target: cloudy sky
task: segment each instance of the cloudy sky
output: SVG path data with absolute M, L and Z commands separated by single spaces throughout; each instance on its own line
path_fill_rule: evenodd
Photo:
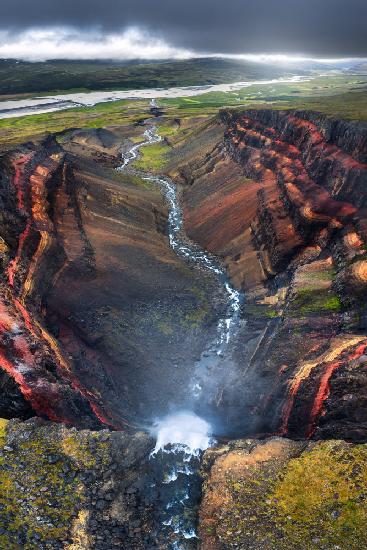
M 16 57 L 28 59 L 58 58 L 62 57 L 131 59 L 136 58 L 183 58 L 198 54 L 241 54 L 278 53 L 326 58 L 341 57 L 367 57 L 367 0 L 0 0 L 0 57 Z

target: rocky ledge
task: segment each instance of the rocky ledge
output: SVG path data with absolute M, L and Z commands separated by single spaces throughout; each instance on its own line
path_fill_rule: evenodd
M 0 413 L 4 418 L 38 416 L 82 428 L 96 429 L 105 426 L 120 429 L 139 424 L 167 411 L 169 401 L 177 401 L 176 388 L 183 386 L 190 374 L 179 367 L 183 362 L 192 370 L 206 340 L 214 330 L 219 306 L 215 299 L 218 283 L 204 273 L 201 277 L 171 250 L 166 233 L 167 209 L 159 189 L 136 176 L 118 172 L 114 169 L 121 163 L 121 150 L 132 146 L 130 139 L 141 139 L 142 128 L 130 126 L 108 130 L 71 131 L 69 135 L 49 138 L 26 144 L 4 154 L 0 160 L 0 379 L 1 388 Z
M 0 441 L 0 548 L 52 550 L 109 550 L 115 548 L 130 550 L 167 550 L 170 546 L 169 539 L 162 534 L 161 519 L 162 508 L 161 495 L 168 486 L 160 468 L 153 470 L 148 456 L 155 443 L 142 431 L 131 436 L 121 432 L 78 430 L 38 419 L 23 421 L 1 422 Z M 274 438 L 237 440 L 206 451 L 202 460 L 203 494 L 199 517 L 199 549 L 204 550 L 283 550 L 290 549 L 359 550 L 366 537 L 366 493 L 365 465 L 367 458 L 367 448 L 365 444 L 355 445 L 336 440 L 313 442 Z

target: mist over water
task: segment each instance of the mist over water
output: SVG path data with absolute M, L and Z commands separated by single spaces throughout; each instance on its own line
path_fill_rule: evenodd
M 198 451 L 202 451 L 208 448 L 213 442 L 211 435 L 211 427 L 207 421 L 201 418 L 191 411 L 181 411 L 172 414 L 160 420 L 156 421 L 151 430 L 152 435 L 156 438 L 156 445 L 152 455 L 153 456 L 160 450 L 164 450 L 168 445 L 173 444 L 177 446 L 176 449 L 184 452 L 188 454 L 198 454 Z

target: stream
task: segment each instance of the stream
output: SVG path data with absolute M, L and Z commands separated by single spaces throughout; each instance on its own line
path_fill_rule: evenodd
M 216 442 L 211 436 L 212 430 L 210 424 L 196 413 L 200 407 L 202 392 L 208 390 L 209 379 L 213 385 L 213 377 L 208 370 L 211 363 L 217 362 L 220 368 L 220 360 L 228 353 L 238 331 L 240 324 L 243 295 L 231 285 L 226 272 L 219 259 L 203 250 L 185 236 L 183 225 L 183 214 L 179 198 L 179 192 L 174 182 L 166 176 L 138 173 L 143 179 L 157 185 L 161 190 L 169 208 L 168 225 L 168 235 L 170 247 L 190 265 L 213 273 L 224 290 L 227 300 L 225 316 L 218 321 L 215 341 L 209 343 L 195 367 L 194 379 L 188 381 L 188 393 L 189 397 L 186 408 L 157 421 L 151 431 L 156 439 L 156 445 L 150 457 L 151 466 L 159 491 L 160 510 L 158 512 L 158 520 L 162 527 L 163 532 L 170 545 L 171 550 L 191 550 L 196 548 L 196 539 L 197 505 L 199 501 L 201 484 L 199 476 L 201 453 Z M 123 172 L 138 156 L 141 148 L 163 140 L 152 123 L 144 133 L 144 141 L 133 146 L 123 155 L 122 164 L 116 169 Z M 152 99 L 151 107 L 156 107 L 156 103 Z M 156 490 L 155 484 L 151 485 L 152 492 Z

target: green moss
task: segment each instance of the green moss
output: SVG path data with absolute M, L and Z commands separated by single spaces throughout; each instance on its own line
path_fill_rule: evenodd
M 329 290 L 325 289 L 303 288 L 297 292 L 291 303 L 290 311 L 291 315 L 306 315 L 320 313 L 341 312 L 341 303 L 339 298 L 336 294 Z
M 179 132 L 180 128 L 177 124 L 173 124 L 175 125 L 159 125 L 158 128 L 159 134 L 163 137 L 170 137 L 175 135 Z
M 367 540 L 367 473 L 366 469 L 367 457 L 367 446 L 329 443 L 321 443 L 309 452 L 289 462 L 285 475 L 276 485 L 270 499 L 273 503 L 277 526 L 285 533 L 292 547 L 305 548 L 313 548 L 317 539 L 317 548 L 339 547 L 343 549 L 360 550 L 361 541 Z
M 243 469 L 239 468 L 234 457 L 225 475 L 225 484 L 221 490 L 227 495 L 219 513 L 220 520 L 216 520 L 215 525 L 216 534 L 224 548 L 232 549 L 263 548 L 270 550 L 313 550 L 320 549 L 361 550 L 361 541 L 367 540 L 367 469 L 367 445 L 350 445 L 344 442 L 319 442 L 295 458 L 290 458 L 285 454 L 276 459 L 268 456 L 254 464 L 248 461 Z
M 166 159 L 165 158 L 168 148 L 166 144 L 162 143 L 155 144 L 143 147 L 140 150 L 140 157 L 134 162 L 134 167 L 146 171 L 152 171 L 159 172 L 164 168 Z
M 157 323 L 158 328 L 161 332 L 167 336 L 169 336 L 173 334 L 174 332 L 174 328 L 173 328 L 171 323 L 166 320 L 164 321 L 162 320 Z
M 6 419 L 0 418 L 0 438 L 3 440 L 5 436 L 6 432 L 6 427 L 8 423 L 8 420 Z
M 130 137 L 129 140 L 130 141 L 135 144 L 141 143 L 145 140 L 140 136 L 133 136 L 135 137 Z
M 197 308 L 185 316 L 184 325 L 189 326 L 194 328 L 198 328 L 202 324 L 206 317 L 208 312 L 208 308 L 207 304 Z
M 106 175 L 113 180 L 119 183 L 121 183 L 125 186 L 132 186 L 143 187 L 143 188 L 156 190 L 157 194 L 159 193 L 156 186 L 151 182 L 143 179 L 137 175 L 130 172 L 120 171 L 118 170 L 105 168 Z M 120 194 L 115 192 L 116 195 Z
M 266 317 L 270 319 L 277 318 L 279 315 L 276 309 L 269 308 L 266 312 Z
M 188 290 L 193 294 L 195 298 L 196 304 L 192 310 L 186 314 L 182 322 L 183 326 L 196 329 L 200 327 L 206 318 L 209 313 L 210 307 L 205 292 L 197 287 L 193 287 Z
M 258 304 L 250 304 L 246 305 L 246 314 L 256 319 L 273 319 L 278 317 L 279 315 L 278 311 L 274 307 L 270 307 L 266 305 L 262 304 Z
M 21 547 L 27 550 L 38 548 L 41 543 L 45 544 L 49 541 L 63 540 L 69 536 L 72 524 L 85 500 L 85 487 L 79 476 L 81 472 L 94 467 L 98 458 L 99 463 L 107 463 L 109 459 L 108 443 L 100 439 L 99 434 L 67 430 L 59 426 L 54 428 L 46 426 L 24 432 L 14 430 L 18 437 L 15 443 L 11 441 L 9 449 L 4 450 L 4 460 L 0 467 L 0 499 L 1 517 L 0 524 L 8 533 L 0 537 L 0 548 L 19 548 L 18 537 L 21 536 L 23 541 Z

